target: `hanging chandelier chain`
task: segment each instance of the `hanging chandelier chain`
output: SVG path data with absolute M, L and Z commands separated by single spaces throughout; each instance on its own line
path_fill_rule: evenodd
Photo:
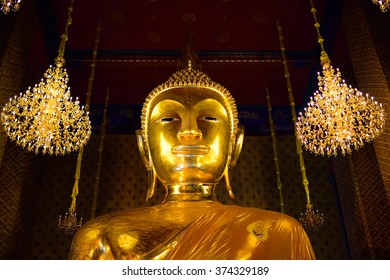
M 295 103 L 292 91 L 292 87 L 291 82 L 289 70 L 287 65 L 287 61 L 285 53 L 285 47 L 283 41 L 283 35 L 279 20 L 277 20 L 277 29 L 279 34 L 279 38 L 280 46 L 283 62 L 286 81 L 289 97 L 291 109 L 292 118 L 293 122 L 295 139 L 296 143 L 297 153 L 299 157 L 301 176 L 302 174 L 302 183 L 304 187 L 308 204 L 310 204 L 309 186 L 309 182 L 306 175 L 306 171 L 301 144 L 299 143 L 298 138 L 297 130 L 296 126 L 297 118 L 295 110 Z
M 107 86 L 106 90 L 106 94 L 105 107 L 103 113 L 103 118 L 100 136 L 99 146 L 98 153 L 98 160 L 95 178 L 95 181 L 93 191 L 93 200 L 91 214 L 91 219 L 95 217 L 97 207 L 97 203 L 99 191 L 100 176 L 102 163 L 102 156 L 104 145 L 104 141 L 106 129 L 107 117 L 107 111 L 109 98 L 110 90 L 109 86 Z
M 58 51 L 58 55 L 56 59 L 55 60 L 57 67 L 62 67 L 65 63 L 64 55 L 65 53 L 65 46 L 68 39 L 68 31 L 69 27 L 72 22 L 72 18 L 71 15 L 73 11 L 73 6 L 74 0 L 71 0 L 70 5 L 68 8 L 67 20 L 65 26 L 65 30 L 61 37 L 61 40 Z
M 281 51 L 283 60 L 284 70 L 289 97 L 291 109 L 292 118 L 294 127 L 296 147 L 299 160 L 302 182 L 306 196 L 306 208 L 299 218 L 300 223 L 308 230 L 315 230 L 323 226 L 324 220 L 323 214 L 318 212 L 318 210 L 314 210 L 311 202 L 309 188 L 309 182 L 307 178 L 305 165 L 302 148 L 298 138 L 299 136 L 297 128 L 297 119 L 295 109 L 295 104 L 292 89 L 291 81 L 285 53 L 285 47 L 283 41 L 283 35 L 279 20 L 276 21 L 279 37 L 280 47 Z
M 313 0 L 310 0 L 311 6 L 311 12 L 313 16 L 314 22 L 314 26 L 316 30 L 317 34 L 318 42 L 320 46 L 321 50 L 321 54 L 320 59 L 322 66 L 327 68 L 330 66 L 331 62 L 329 57 L 325 49 L 324 44 L 324 39 L 321 34 L 320 31 L 320 23 L 318 22 L 317 15 L 316 16 L 317 11 L 315 7 L 314 8 Z
M 96 29 L 96 36 L 94 46 L 92 61 L 91 66 L 91 70 L 90 75 L 88 81 L 88 85 L 86 101 L 85 107 L 88 112 L 90 105 L 91 95 L 95 71 L 97 56 L 98 47 L 100 39 L 101 25 L 102 21 L 103 20 L 99 19 L 98 25 Z
M 280 205 L 281 209 L 281 213 L 285 213 L 284 207 L 283 192 L 283 188 L 280 176 L 280 170 L 278 154 L 277 149 L 277 144 L 275 131 L 273 118 L 272 115 L 272 109 L 271 105 L 269 91 L 267 86 L 266 88 L 266 95 L 268 110 L 270 127 L 273 146 L 275 167 L 277 178 L 277 187 L 279 191 Z

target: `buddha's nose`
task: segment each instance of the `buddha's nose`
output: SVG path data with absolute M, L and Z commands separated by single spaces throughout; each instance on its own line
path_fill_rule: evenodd
M 179 131 L 178 130 L 177 136 L 180 141 L 185 142 L 189 144 L 193 144 L 201 140 L 202 138 L 202 134 L 197 125 L 197 120 L 195 116 L 192 116 L 194 115 L 190 113 L 183 117 L 182 120 L 182 126 Z

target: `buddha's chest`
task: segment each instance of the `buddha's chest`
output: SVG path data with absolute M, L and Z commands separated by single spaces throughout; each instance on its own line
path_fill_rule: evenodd
M 162 224 L 154 222 L 143 222 L 130 225 L 127 225 L 117 228 L 114 234 L 107 234 L 106 239 L 116 259 L 143 259 L 141 258 L 149 259 L 156 258 L 164 252 L 173 248 L 175 242 L 179 237 L 181 232 L 184 230 L 185 226 L 173 223 L 167 224 Z

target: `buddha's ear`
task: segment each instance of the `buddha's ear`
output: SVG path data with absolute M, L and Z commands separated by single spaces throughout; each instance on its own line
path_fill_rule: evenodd
M 151 167 L 151 165 L 149 161 L 149 155 L 148 151 L 146 147 L 146 144 L 143 137 L 141 128 L 140 129 L 136 130 L 136 134 L 138 147 L 141 157 L 148 171 Z
M 240 125 L 237 130 L 237 132 L 233 149 L 231 157 L 231 161 L 229 165 L 229 168 L 232 169 L 235 165 L 236 164 L 238 159 L 241 152 L 244 139 L 244 127 Z
M 136 129 L 137 142 L 140 154 L 148 172 L 148 189 L 146 197 L 146 201 L 152 198 L 155 192 L 157 183 L 157 177 L 155 172 L 153 166 L 151 159 L 149 159 L 149 152 L 148 150 L 142 134 L 142 130 L 138 129 L 137 131 Z

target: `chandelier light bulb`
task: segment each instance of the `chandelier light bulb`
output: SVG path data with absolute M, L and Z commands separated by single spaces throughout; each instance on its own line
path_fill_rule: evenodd
M 390 6 L 390 0 L 372 0 L 372 1 L 376 6 L 377 4 L 382 12 L 387 12 L 385 11 L 389 10 Z
M 4 14 L 8 14 L 11 11 L 15 12 L 19 10 L 20 6 L 21 0 L 1 0 L 1 10 Z

